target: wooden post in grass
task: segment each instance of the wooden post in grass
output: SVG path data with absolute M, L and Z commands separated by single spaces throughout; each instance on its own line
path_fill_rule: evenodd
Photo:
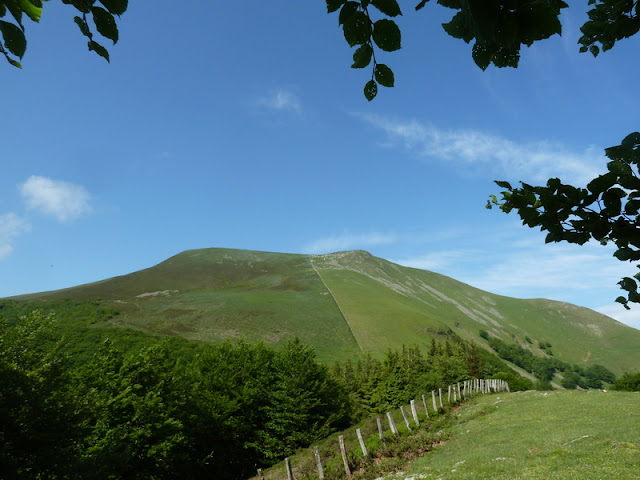
M 412 399 L 410 402 L 410 406 L 411 408 L 412 414 L 416 427 L 419 427 L 420 425 L 418 417 L 418 415 L 415 400 Z
M 436 403 L 435 392 L 436 391 L 432 390 L 432 400 L 434 412 L 438 412 L 437 404 Z
M 395 436 L 399 436 L 399 433 L 397 429 L 394 421 L 392 416 L 390 412 L 388 412 L 386 413 L 390 429 Z
M 356 429 L 356 433 L 358 438 L 361 449 L 364 457 L 366 457 L 369 455 L 368 454 L 364 441 L 362 434 L 360 429 Z
M 454 404 L 458 402 L 457 401 L 456 386 L 454 384 L 452 389 L 453 391 L 453 402 Z
M 320 480 L 324 480 L 324 476 L 323 467 L 321 461 L 321 459 L 318 446 L 315 446 L 313 451 L 317 467 L 318 473 L 318 479 Z
M 380 439 L 384 447 L 386 448 L 386 441 L 384 435 L 381 418 L 379 417 L 376 418 L 378 428 L 379 436 Z
M 425 410 L 426 418 L 430 418 L 428 410 L 427 405 L 426 399 L 424 394 L 422 394 L 421 397 L 422 397 L 423 405 Z
M 262 469 L 257 469 L 258 479 L 260 480 L 264 480 L 264 477 Z
M 448 385 L 448 392 L 447 403 L 450 404 L 451 404 L 452 389 L 451 385 Z
M 403 406 L 400 406 L 400 410 L 405 423 L 408 430 L 410 432 L 412 431 L 411 427 Z
M 458 397 L 459 401 L 462 401 L 462 397 L 460 387 L 460 382 L 457 382 L 457 387 Z
M 285 463 L 287 472 L 287 479 L 290 480 L 294 480 L 293 474 L 290 462 L 290 460 L 287 456 L 285 459 Z
M 344 441 L 344 436 L 340 434 L 339 438 L 339 442 L 341 454 L 345 470 L 345 472 L 348 478 L 351 478 L 352 475 L 350 469 L 348 462 L 348 458 L 346 449 Z
M 444 409 L 443 405 L 442 396 L 442 388 L 439 388 L 439 398 L 440 408 L 443 409 Z

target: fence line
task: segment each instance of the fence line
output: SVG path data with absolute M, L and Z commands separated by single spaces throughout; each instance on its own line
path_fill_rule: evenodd
M 463 381 L 462 388 L 460 382 L 448 386 L 447 405 L 454 405 L 475 395 L 503 392 L 511 392 L 507 382 L 499 379 L 474 379 Z M 343 435 L 338 436 L 339 452 L 343 462 L 346 478 L 352 478 L 348 458 L 348 454 Z M 431 390 L 434 415 L 445 411 L 443 403 L 443 389 L 439 387 L 438 392 L 440 409 L 437 404 L 435 390 Z M 313 452 L 319 480 L 325 479 L 320 453 L 317 446 L 314 446 Z M 389 427 L 394 437 L 399 437 L 400 433 L 397 428 L 391 412 L 386 412 Z M 376 417 L 377 428 L 380 441 L 386 449 L 387 443 L 384 434 L 381 417 Z M 416 427 L 420 426 L 416 401 L 412 399 L 409 406 Z M 366 448 L 364 438 L 360 429 L 355 429 L 363 456 L 367 457 L 369 453 Z M 399 408 L 409 434 L 413 432 L 403 404 Z M 293 470 L 288 456 L 285 461 L 287 480 L 294 480 Z M 430 418 L 426 398 L 424 394 L 421 395 L 426 420 Z M 264 480 L 264 474 L 262 470 L 258 468 L 258 480 Z

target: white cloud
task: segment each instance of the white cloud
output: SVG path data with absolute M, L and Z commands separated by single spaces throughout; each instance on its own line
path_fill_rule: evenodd
M 274 110 L 292 111 L 298 113 L 302 112 L 302 106 L 297 96 L 293 92 L 282 89 L 278 89 L 271 92 L 266 96 L 259 99 L 258 103 L 264 107 Z
M 431 252 L 425 254 L 398 260 L 389 260 L 395 263 L 409 267 L 438 272 L 442 271 L 454 265 L 458 265 L 467 261 L 471 261 L 483 252 L 476 250 L 445 250 L 443 251 Z
M 20 187 L 20 192 L 26 203 L 28 208 L 39 211 L 42 213 L 56 217 L 59 221 L 64 222 L 71 221 L 77 218 L 83 214 L 92 211 L 89 203 L 90 195 L 84 187 L 71 183 L 53 180 L 45 177 L 37 176 L 33 175 L 24 183 Z
M 640 330 L 640 305 L 631 304 L 631 310 L 626 310 L 620 303 L 613 303 L 615 304 L 606 305 L 601 307 L 595 308 L 596 311 L 615 319 L 622 323 Z
M 344 250 L 358 249 L 365 248 L 369 246 L 391 244 L 397 240 L 397 236 L 394 234 L 372 232 L 361 234 L 345 234 L 318 239 L 305 246 L 303 250 L 307 253 L 313 254 L 328 253 Z
M 0 260 L 1 260 L 8 256 L 13 250 L 13 244 L 16 237 L 30 228 L 29 224 L 24 220 L 12 213 L 7 213 L 9 214 L 0 215 Z
M 391 145 L 400 144 L 422 157 L 434 159 L 456 164 L 475 165 L 490 173 L 532 181 L 544 181 L 552 177 L 558 177 L 565 181 L 583 184 L 600 173 L 605 165 L 603 149 L 590 147 L 582 152 L 575 152 L 561 145 L 544 141 L 525 143 L 520 143 L 501 137 L 470 129 L 445 130 L 413 120 L 391 120 L 377 115 L 359 114 L 358 116 L 370 124 L 383 130 L 388 136 Z

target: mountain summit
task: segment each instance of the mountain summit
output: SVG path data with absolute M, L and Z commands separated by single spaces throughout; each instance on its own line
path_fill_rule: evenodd
M 22 300 L 99 299 L 122 313 L 102 326 L 135 328 L 161 335 L 172 335 L 200 341 L 217 342 L 229 339 L 241 339 L 278 345 L 295 336 L 314 346 L 320 359 L 327 361 L 352 359 L 361 353 L 379 354 L 402 345 L 424 344 L 452 333 L 489 348 L 480 331 L 509 343 L 517 342 L 538 355 L 549 355 L 538 346 L 551 343 L 556 357 L 560 360 L 581 365 L 600 363 L 617 372 L 637 367 L 640 362 L 640 332 L 592 310 L 565 303 L 542 299 L 515 299 L 486 292 L 434 272 L 401 266 L 359 250 L 320 255 L 291 254 L 212 248 L 185 251 L 153 267 L 126 275 L 62 290 L 17 297 Z

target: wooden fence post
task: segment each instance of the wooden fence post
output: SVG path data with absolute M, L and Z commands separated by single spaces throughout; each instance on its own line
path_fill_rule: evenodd
M 404 421 L 409 432 L 413 431 L 412 430 L 408 419 L 403 406 L 400 406 L 400 410 Z
M 461 402 L 462 401 L 462 397 L 460 387 L 460 382 L 457 382 L 457 386 L 458 398 Z
M 432 390 L 432 400 L 434 412 L 438 412 L 437 404 L 436 403 L 435 392 L 436 391 Z
M 315 446 L 313 451 L 317 467 L 318 473 L 318 479 L 320 480 L 324 480 L 324 476 L 323 467 L 322 465 L 318 446 Z
M 399 433 L 397 429 L 394 421 L 390 412 L 388 412 L 386 413 L 388 420 L 389 426 L 392 432 L 395 436 L 399 436 Z
M 456 387 L 457 386 L 453 385 L 453 402 L 456 403 L 457 403 L 457 400 Z
M 442 388 L 439 388 L 439 398 L 440 408 L 443 409 L 444 409 L 443 405 L 442 396 Z
M 423 393 L 421 396 L 422 397 L 423 405 L 425 410 L 426 418 L 430 418 L 428 410 L 426 401 L 425 396 Z
M 339 438 L 339 442 L 341 454 L 345 470 L 345 472 L 348 478 L 351 478 L 352 475 L 350 469 L 348 462 L 348 458 L 346 449 L 344 441 L 344 436 L 340 434 Z
M 448 392 L 447 403 L 450 404 L 451 404 L 452 389 L 451 385 L 448 385 Z
M 264 477 L 262 469 L 257 469 L 258 479 L 260 480 L 264 480 Z
M 379 437 L 382 443 L 385 448 L 387 447 L 386 442 L 384 435 L 381 418 L 379 417 L 376 418 L 379 433 Z
M 293 474 L 291 466 L 289 457 L 287 457 L 285 458 L 285 462 L 287 473 L 287 479 L 290 480 L 294 480 Z
M 363 437 L 360 429 L 356 429 L 356 433 L 359 441 L 362 452 L 364 457 L 367 457 L 368 455 L 367 449 L 366 448 Z
M 412 413 L 413 418 L 417 428 L 418 427 L 420 426 L 418 415 L 415 401 L 413 398 L 410 402 L 410 405 Z

